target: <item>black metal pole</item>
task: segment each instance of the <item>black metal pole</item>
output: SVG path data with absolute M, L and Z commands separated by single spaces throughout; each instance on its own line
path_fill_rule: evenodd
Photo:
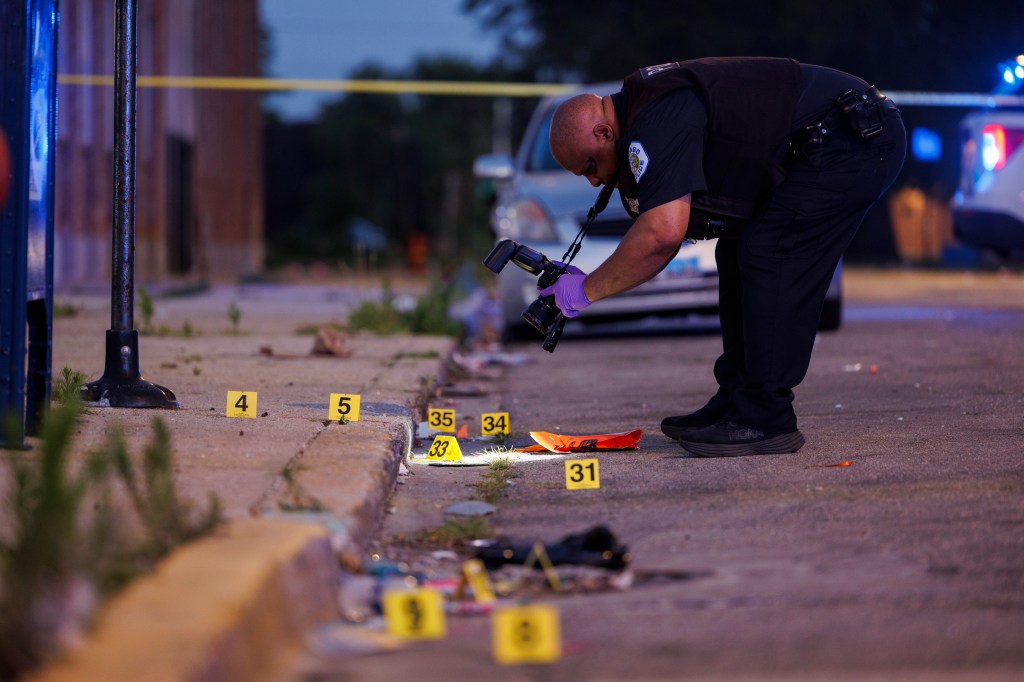
M 133 330 L 135 226 L 136 156 L 135 148 L 136 128 L 137 49 L 136 38 L 136 16 L 137 0 L 118 0 L 116 8 L 115 69 L 115 113 L 113 225 L 111 331 L 128 331 Z
M 116 6 L 114 184 L 112 240 L 112 272 L 111 327 L 106 333 L 105 368 L 103 377 L 84 386 L 81 392 L 83 400 L 103 406 L 138 408 L 176 408 L 180 406 L 173 393 L 168 389 L 144 380 L 140 371 L 138 333 L 134 328 L 135 191 L 136 185 L 135 145 L 136 139 L 136 16 L 137 0 L 117 0 Z

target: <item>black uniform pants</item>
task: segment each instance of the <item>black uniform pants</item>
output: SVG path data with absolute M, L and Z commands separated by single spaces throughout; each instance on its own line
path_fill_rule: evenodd
M 869 209 L 893 182 L 902 166 L 906 150 L 906 135 L 898 109 L 884 111 L 884 132 L 868 140 L 844 126 L 830 132 L 823 141 L 804 145 L 787 163 L 787 175 L 765 210 L 752 219 L 736 238 L 720 238 L 715 251 L 720 280 L 720 313 L 724 351 L 713 368 L 720 388 L 710 405 L 732 404 L 726 418 L 770 434 L 790 432 L 797 428 L 792 391 L 806 375 L 825 297 L 835 269 Z

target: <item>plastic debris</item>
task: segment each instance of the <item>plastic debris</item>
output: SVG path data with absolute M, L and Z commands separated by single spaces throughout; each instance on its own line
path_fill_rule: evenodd
M 472 372 L 477 372 L 489 366 L 497 366 L 516 367 L 526 364 L 530 361 L 525 354 L 492 351 L 478 351 L 465 354 L 453 353 L 452 358 L 453 362 L 460 367 Z
M 638 450 L 643 431 L 638 429 L 633 431 L 620 433 L 578 436 L 557 434 L 547 432 L 533 431 L 529 435 L 536 441 L 538 445 L 525 448 L 517 448 L 518 452 L 537 452 L 548 451 L 558 453 L 587 452 L 606 450 Z
M 848 460 L 840 462 L 831 464 L 813 464 L 808 466 L 808 468 L 818 467 L 822 468 L 837 467 L 847 467 L 852 466 L 853 462 Z
M 312 653 L 318 656 L 328 658 L 340 658 L 398 651 L 406 645 L 402 640 L 391 635 L 348 624 L 332 622 L 316 628 L 307 636 L 307 646 Z
M 612 590 L 621 591 L 630 589 L 635 581 L 634 571 L 631 567 L 624 570 L 612 570 L 588 566 L 572 565 L 561 565 L 554 568 L 560 584 L 559 594 L 575 593 L 579 594 L 605 592 Z M 520 600 L 543 596 L 551 591 L 551 582 L 542 571 L 526 570 L 521 566 L 506 565 L 490 573 L 499 598 Z
M 368 575 L 353 575 L 342 572 L 341 588 L 339 603 L 342 614 L 348 621 L 355 623 L 362 623 L 378 612 L 374 603 L 375 594 L 378 577 Z
M 445 513 L 462 516 L 485 516 L 498 511 L 496 506 L 480 501 L 464 501 L 450 505 L 445 509 Z

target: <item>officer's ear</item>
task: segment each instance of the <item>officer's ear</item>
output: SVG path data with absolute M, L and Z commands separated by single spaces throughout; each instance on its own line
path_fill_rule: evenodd
M 609 124 L 602 122 L 595 125 L 593 129 L 593 133 L 595 137 L 602 141 L 613 141 L 613 129 Z

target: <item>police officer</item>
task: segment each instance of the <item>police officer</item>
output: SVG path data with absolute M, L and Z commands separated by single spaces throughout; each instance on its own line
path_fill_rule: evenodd
M 604 97 L 586 93 L 567 100 L 554 112 L 550 132 L 552 154 L 563 167 L 597 186 L 617 184 L 623 204 L 636 221 L 611 256 L 589 275 L 573 268 L 541 294 L 553 294 L 561 311 L 570 318 L 592 303 L 630 289 L 654 277 L 670 262 L 685 238 L 718 238 L 716 251 L 723 350 L 713 369 L 719 389 L 703 407 L 689 414 L 664 418 L 661 430 L 695 456 L 727 456 L 796 452 L 805 442 L 792 407 L 793 389 L 805 377 L 825 296 L 839 260 L 871 206 L 895 180 L 905 157 L 906 137 L 900 114 L 894 103 L 865 81 L 840 71 L 778 58 L 702 58 L 642 68 L 626 78 L 620 92 Z

